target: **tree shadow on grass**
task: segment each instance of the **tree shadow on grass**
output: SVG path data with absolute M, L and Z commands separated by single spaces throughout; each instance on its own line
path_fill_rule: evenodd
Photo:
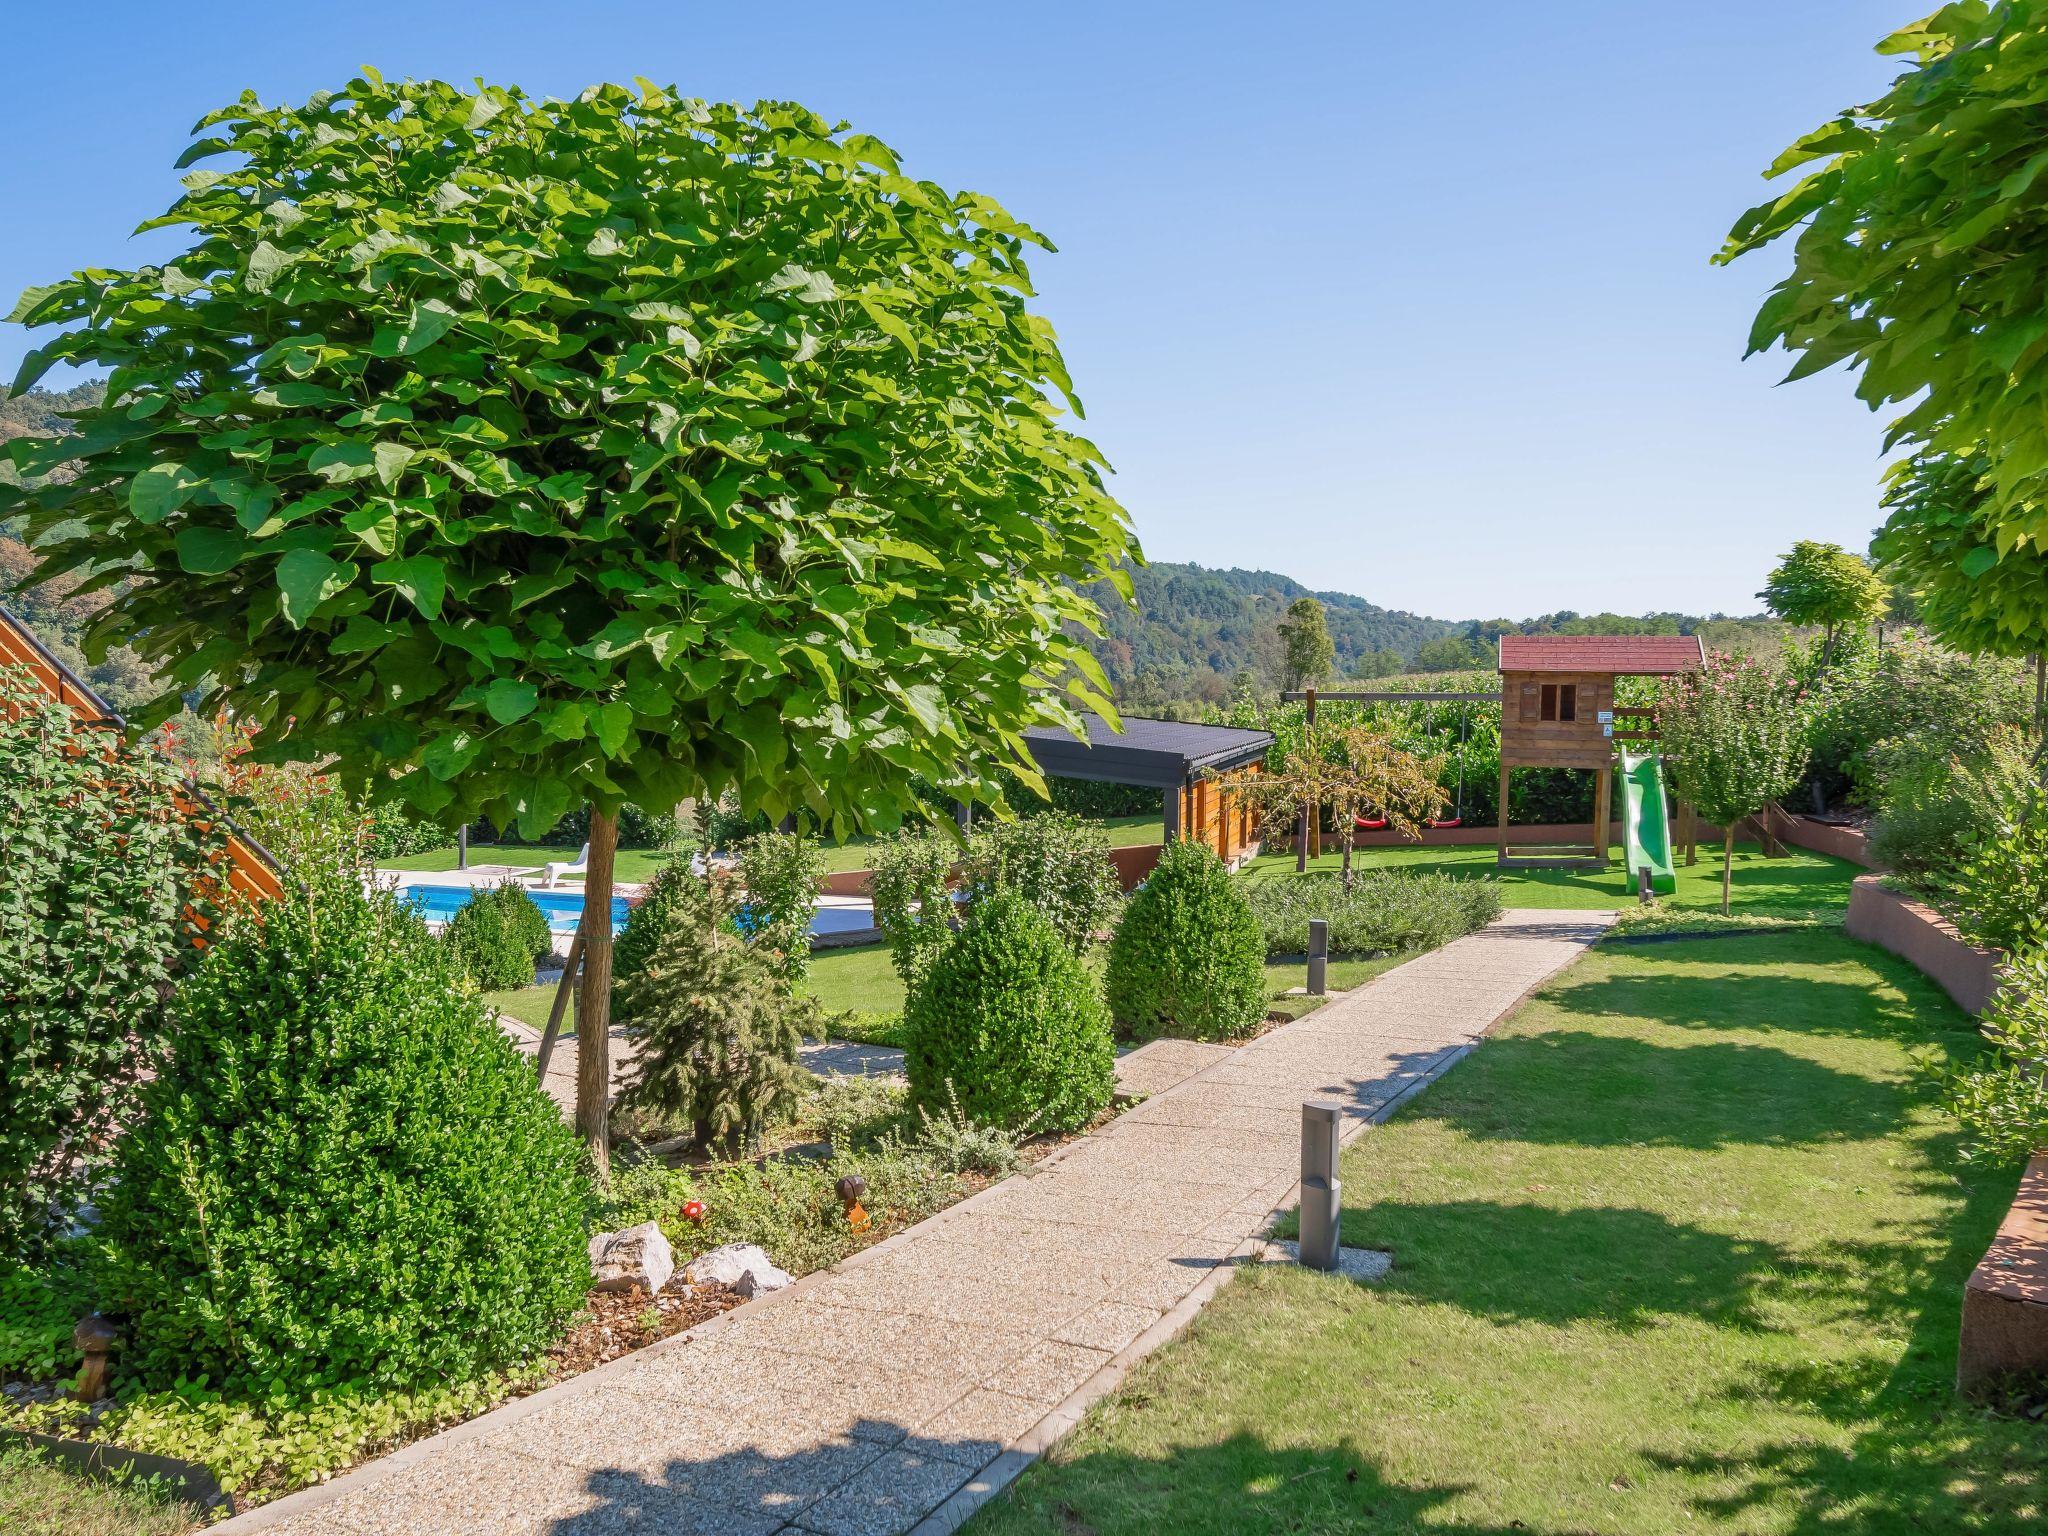
M 997 1441 L 935 1441 L 866 1419 L 847 1432 L 780 1455 L 753 1447 L 594 1470 L 583 1475 L 576 1509 L 547 1521 L 548 1536 L 605 1536 L 636 1529 L 700 1536 L 764 1536 L 795 1520 L 791 1530 L 893 1533 L 908 1531 L 1002 1452 Z M 1035 1478 L 1015 1487 L 973 1521 L 973 1531 L 1046 1530 L 1071 1535 L 1154 1531 L 1231 1536 L 1262 1532 L 1382 1532 L 1421 1529 L 1431 1512 L 1466 1490 L 1461 1485 L 1416 1489 L 1384 1483 L 1371 1464 L 1342 1446 L 1276 1447 L 1242 1432 L 1212 1444 L 1176 1448 L 1162 1458 L 1107 1451 L 1062 1459 L 1050 1497 L 1040 1498 Z M 1426 1529 L 1444 1536 L 1506 1536 L 1514 1527 L 1427 1521 Z M 674 1439 L 687 1445 L 701 1430 L 679 1404 Z
M 1861 1139 L 1890 1133 L 1913 1101 L 1906 1085 L 1837 1069 L 1770 1045 L 1729 1042 L 1659 1045 L 1632 1037 L 1564 1030 L 1493 1038 L 1465 1070 L 1517 1086 L 1511 1098 L 1484 1092 L 1467 1098 L 1456 1076 L 1406 1110 L 1407 1118 L 1438 1119 L 1468 1137 L 1558 1145 L 1673 1147 L 1706 1150 L 1741 1144 L 1785 1145 Z
M 1787 1254 L 1771 1243 L 1738 1238 L 1669 1220 L 1653 1211 L 1619 1207 L 1561 1208 L 1471 1200 L 1414 1205 L 1391 1201 L 1345 1212 L 1341 1237 L 1347 1245 L 1391 1250 L 1395 1265 L 1376 1288 L 1425 1303 L 1451 1306 L 1490 1320 L 1562 1325 L 1590 1319 L 1624 1332 L 1656 1326 L 1668 1318 L 1687 1317 L 1722 1326 L 1765 1330 L 1757 1300 L 1788 1262 Z
M 1652 1022 L 1680 1028 L 1757 1029 L 1827 1036 L 1896 1039 L 1923 1035 L 1945 1008 L 1956 1034 L 1968 1033 L 1970 1021 L 1917 976 L 1895 978 L 1898 990 L 1872 988 L 1865 980 L 1839 979 L 1807 971 L 1767 969 L 1801 957 L 1777 935 L 1743 934 L 1739 938 L 1659 946 L 1646 952 L 1670 968 L 1564 979 L 1547 994 L 1554 1006 L 1580 1016 Z
M 1838 1442 L 1800 1434 L 1736 1459 L 1704 1451 L 1685 1456 L 1651 1454 L 1651 1459 L 1728 1491 L 1700 1499 L 1701 1509 L 1738 1525 L 1757 1507 L 1793 1509 L 1786 1536 L 1833 1536 L 1845 1530 L 2005 1533 L 2048 1529 L 2048 1426 L 1994 1413 L 1956 1398 L 1954 1384 L 1963 1286 L 2012 1202 L 2020 1170 L 1961 1163 L 1959 1133 L 1951 1132 L 1921 1142 L 1925 1160 L 1912 1176 L 1910 1195 L 1941 1198 L 1931 1216 L 1891 1221 L 1801 1256 L 1807 1285 L 1826 1297 L 1834 1321 L 1904 1339 L 1900 1345 L 1847 1359 L 1808 1359 L 1768 1369 L 1726 1397 L 1746 1405 L 1799 1404 L 1846 1431 Z
M 1428 1531 L 1433 1536 L 1505 1536 L 1530 1529 L 1521 1520 L 1503 1524 L 1446 1519 L 1442 1506 L 1469 1490 L 1464 1484 L 1414 1488 L 1385 1480 L 1371 1462 L 1343 1446 L 1276 1446 L 1242 1431 L 1215 1443 L 1174 1447 L 1157 1457 L 1107 1449 L 1058 1457 L 1043 1468 L 1032 1468 L 968 1527 L 971 1536 L 1019 1536 L 1025 1532 L 1075 1536 L 1264 1536 L 1312 1532 L 1320 1536 L 1388 1536 L 1392 1533 Z

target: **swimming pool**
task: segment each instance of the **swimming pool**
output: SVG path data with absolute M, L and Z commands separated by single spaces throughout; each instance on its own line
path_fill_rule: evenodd
M 415 884 L 406 887 L 399 893 L 429 921 L 446 922 L 473 898 L 476 890 L 469 886 Z M 551 930 L 560 933 L 573 933 L 582 914 L 583 897 L 580 891 L 529 889 L 528 894 L 547 917 Z M 616 896 L 611 907 L 615 929 L 626 922 L 628 901 Z
M 403 887 L 399 893 L 429 921 L 446 922 L 473 898 L 476 889 L 469 886 L 415 884 Z M 832 901 L 828 898 L 814 910 L 810 928 L 814 935 L 871 930 L 875 922 L 872 906 L 866 902 Z M 581 892 L 573 889 L 550 890 L 529 888 L 527 893 L 546 915 L 552 931 L 568 935 L 574 932 L 582 915 L 583 899 Z M 612 911 L 615 932 L 626 923 L 629 905 L 624 897 L 614 897 Z

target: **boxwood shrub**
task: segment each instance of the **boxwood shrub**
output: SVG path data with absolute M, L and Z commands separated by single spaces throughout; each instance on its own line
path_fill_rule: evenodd
M 1242 887 L 1211 849 L 1195 841 L 1177 840 L 1165 846 L 1158 865 L 1128 901 L 1110 947 L 1106 976 L 1107 999 L 1118 1029 L 1136 1040 L 1167 1036 L 1205 1040 L 1225 1040 L 1249 1032 L 1266 1014 L 1263 935 Z
M 1500 914 L 1499 882 L 1482 878 L 1462 878 L 1441 873 L 1359 872 L 1348 894 L 1337 875 L 1293 875 L 1247 883 L 1246 893 L 1260 927 L 1264 952 L 1269 957 L 1300 955 L 1306 951 L 1309 920 L 1328 920 L 1332 953 L 1363 955 L 1434 948 L 1486 925 Z
M 549 1343 L 582 1299 L 588 1278 L 585 1244 L 591 1199 L 577 1142 L 479 999 L 459 984 L 442 949 L 394 895 L 318 880 L 227 930 L 173 997 L 166 1064 L 144 1091 L 141 1120 L 120 1143 L 99 1234 L 97 1290 L 130 1328 L 122 1364 L 146 1386 L 198 1379 L 259 1392 L 356 1381 L 397 1388 L 460 1380 L 526 1358 Z
M 943 1115 L 954 1106 L 977 1124 L 1045 1131 L 1070 1130 L 1083 1124 L 1108 1104 L 1113 1090 L 1113 1048 L 1108 1017 L 1089 971 L 1047 919 L 1012 890 L 979 901 L 965 925 L 931 963 L 906 1008 L 906 1066 L 913 1108 Z
M 442 942 L 456 968 L 485 990 L 505 990 L 533 985 L 537 963 L 552 952 L 552 936 L 546 916 L 519 883 L 509 880 L 497 886 L 477 891 L 469 903 L 459 909 L 443 930 Z

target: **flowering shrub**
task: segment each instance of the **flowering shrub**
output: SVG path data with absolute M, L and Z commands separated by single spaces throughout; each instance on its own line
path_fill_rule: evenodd
M 1729 912 L 1735 824 L 1788 793 L 1799 781 L 1809 757 L 1810 711 L 1804 692 L 1781 667 L 1716 653 L 1700 671 L 1680 674 L 1665 681 L 1659 705 L 1660 744 L 1678 793 L 1708 820 L 1728 828 L 1723 851 L 1722 911 Z
M 209 873 L 224 849 L 220 830 L 180 810 L 181 777 L 174 760 L 157 745 L 131 741 L 114 729 L 84 723 L 70 707 L 49 699 L 24 671 L 0 667 L 0 817 L 8 866 L 0 883 L 0 1254 L 31 1256 L 63 1225 L 89 1182 L 111 1130 L 133 1118 L 137 1083 L 160 1036 L 164 994 L 191 958 L 202 927 L 218 920 L 218 890 Z

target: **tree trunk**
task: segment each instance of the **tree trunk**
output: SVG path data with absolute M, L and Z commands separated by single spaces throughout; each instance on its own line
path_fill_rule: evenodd
M 1724 837 L 1724 845 L 1721 910 L 1723 915 L 1731 915 L 1732 874 L 1732 860 L 1737 824 L 1732 822 L 1727 825 Z
M 1310 811 L 1304 807 L 1299 816 L 1297 831 L 1297 873 L 1306 872 L 1308 857 L 1308 833 L 1310 822 Z
M 576 1130 L 589 1150 L 594 1175 L 601 1185 L 609 1182 L 609 1031 L 613 949 L 611 916 L 617 835 L 617 816 L 593 804 L 590 809 L 589 854 L 581 928 L 584 942 L 583 988 L 577 1023 L 578 1055 Z
M 1832 622 L 1825 627 L 1823 649 L 1820 661 L 1819 672 L 1824 675 L 1828 669 L 1830 664 L 1835 627 Z
M 1341 888 L 1347 896 L 1352 892 L 1354 884 L 1353 861 L 1353 850 L 1354 834 L 1348 831 L 1339 831 L 1342 850 L 1341 879 Z

